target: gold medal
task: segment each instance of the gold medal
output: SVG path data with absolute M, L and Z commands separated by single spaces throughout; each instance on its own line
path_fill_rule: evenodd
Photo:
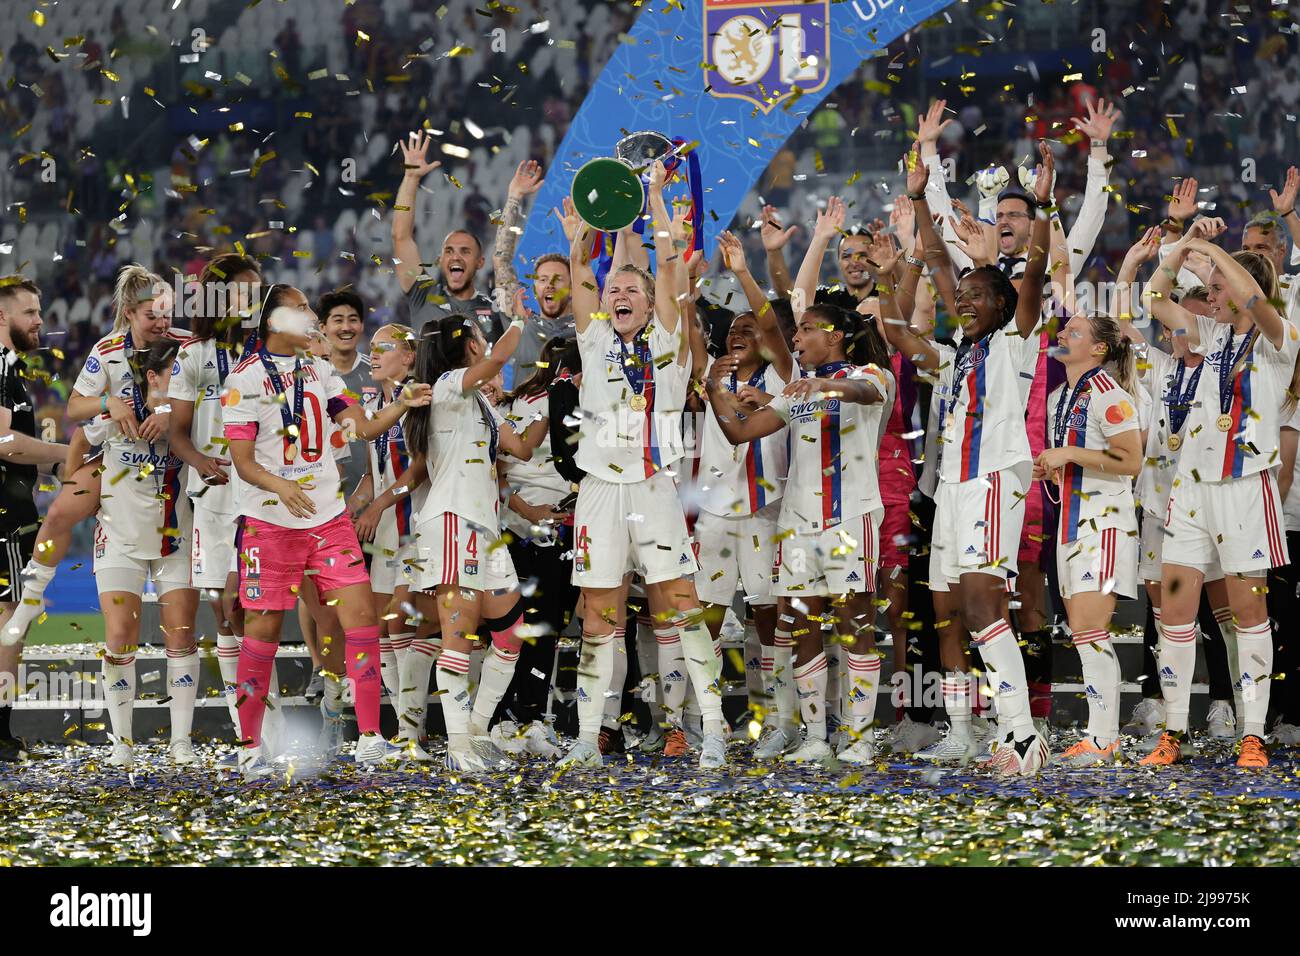
M 1183 440 L 1178 434 L 1171 434 L 1168 439 L 1167 446 L 1171 451 L 1177 451 L 1181 446 Z
M 1216 423 L 1218 430 L 1223 433 L 1228 433 L 1232 427 L 1232 417 L 1227 414 L 1222 414 L 1217 418 Z
M 636 394 L 631 397 L 630 402 L 630 407 L 637 412 L 642 412 L 646 410 L 648 403 L 644 395 Z
M 286 446 L 284 454 L 285 461 L 291 463 L 296 460 L 298 453 L 298 447 L 294 444 L 290 444 Z

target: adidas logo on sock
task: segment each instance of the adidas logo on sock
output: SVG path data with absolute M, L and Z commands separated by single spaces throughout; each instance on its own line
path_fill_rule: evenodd
M 1006 681 L 1001 681 L 997 688 L 997 693 L 1009 693 L 1015 690 L 1014 686 Z
M 866 700 L 866 694 L 859 688 L 855 687 L 849 695 L 849 699 L 851 703 L 861 702 Z
M 121 690 L 127 690 L 131 686 L 126 678 L 120 678 L 118 681 L 111 685 L 109 689 L 114 691 Z
M 1085 696 L 1091 700 L 1097 700 L 1099 703 L 1102 699 L 1102 695 L 1097 691 L 1093 685 L 1089 684 L 1085 688 Z
M 586 702 L 590 700 L 590 698 L 580 686 L 577 690 L 577 694 L 576 697 L 579 702 Z
M 1171 687 L 1176 686 L 1177 682 L 1176 675 L 1172 667 L 1166 665 L 1159 670 L 1159 675 L 1162 685 Z
M 680 671 L 674 670 L 667 675 L 664 679 L 665 681 L 670 683 L 684 681 L 684 676 Z
M 185 674 L 180 677 L 170 682 L 170 686 L 174 687 L 185 688 L 193 687 L 195 683 L 192 677 L 188 674 Z

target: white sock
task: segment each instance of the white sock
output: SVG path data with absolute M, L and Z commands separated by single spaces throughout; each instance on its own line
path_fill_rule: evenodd
M 687 676 L 684 652 L 677 627 L 668 625 L 654 628 L 655 639 L 657 643 L 659 678 L 665 722 L 678 729 L 682 726 L 687 689 Z
M 847 700 L 849 709 L 851 741 L 855 742 L 867 732 L 874 721 L 880 680 L 881 658 L 873 653 L 861 655 L 846 651 Z
M 199 675 L 199 656 L 196 647 L 192 646 L 186 651 L 167 650 L 166 675 L 170 699 L 169 708 L 171 727 L 171 742 L 190 739 Z
M 133 707 L 136 691 L 135 652 L 114 655 L 106 652 L 102 660 L 102 669 L 105 699 L 113 735 L 119 743 L 133 744 L 133 729 L 132 725 Z
M 479 736 L 487 734 L 491 720 L 500 702 L 505 695 L 513 679 L 519 655 L 518 651 L 509 651 L 493 644 L 485 655 L 481 672 L 481 679 L 475 695 L 469 727 L 471 735 Z
M 648 676 L 656 673 L 658 669 L 658 645 L 653 636 L 655 632 L 647 625 L 638 627 L 636 649 L 642 682 L 646 682 Z M 652 727 L 661 727 L 665 722 L 664 711 L 657 688 L 652 680 L 642 697 L 649 709 Z
M 766 645 L 760 645 L 759 665 L 764 697 L 762 704 L 764 708 L 764 717 L 762 723 L 766 726 L 779 726 L 780 720 L 775 705 L 775 683 L 774 678 L 775 656 L 775 647 Z
M 400 690 L 400 675 L 397 658 L 391 638 L 387 636 L 381 636 L 380 641 L 381 680 L 383 688 L 391 698 L 395 698 Z
M 13 613 L 5 625 L 5 630 L 14 639 L 9 643 L 15 643 L 23 638 L 30 627 L 45 610 L 44 591 L 57 570 L 57 566 L 47 566 L 31 560 L 22 572 L 22 582 L 23 598 L 16 606 Z
M 1233 692 L 1235 720 L 1239 738 L 1241 736 L 1244 719 L 1244 702 L 1241 685 L 1241 668 L 1235 620 L 1230 608 L 1220 608 L 1213 611 L 1224 644 Z
M 969 742 L 972 738 L 972 712 L 971 675 L 957 671 L 944 674 L 941 684 L 943 703 L 949 719 L 950 729 L 949 736 L 955 740 Z
M 324 689 L 323 697 L 326 708 L 333 714 L 341 714 L 344 708 L 344 682 L 336 677 L 327 673 L 323 677 Z
M 793 674 L 799 700 L 799 706 L 804 722 L 808 740 L 827 740 L 826 714 L 826 699 L 828 679 L 827 671 L 828 664 L 825 652 L 819 652 L 811 661 L 795 667 Z
M 723 719 L 721 689 L 721 660 L 699 608 L 685 610 L 679 620 L 682 647 L 695 696 L 701 712 L 703 724 L 702 731 L 705 736 L 722 734 Z
M 1244 718 L 1240 718 L 1243 736 L 1253 735 L 1263 739 L 1271 689 L 1271 674 L 1274 662 L 1274 648 L 1270 622 L 1266 620 L 1258 625 L 1237 628 L 1236 633 Z
M 390 635 L 390 639 L 397 666 L 394 676 L 396 686 L 389 692 L 395 707 L 400 698 L 402 666 L 408 654 L 411 643 L 415 637 L 415 632 L 401 632 Z
M 1088 725 L 1085 732 L 1094 738 L 1099 745 L 1106 746 L 1118 739 L 1119 729 L 1120 668 L 1109 633 L 1103 629 L 1085 629 L 1074 633 L 1072 639 L 1080 657 L 1089 713 Z
M 431 672 L 439 655 L 440 641 L 429 639 L 413 639 L 410 644 L 408 652 L 400 664 L 401 686 L 399 693 L 399 735 L 402 740 L 418 741 L 426 735 L 427 711 Z
M 761 643 L 757 631 L 752 622 L 746 622 L 743 655 L 749 709 L 756 713 L 761 709 L 765 714 L 771 707 L 771 693 L 769 683 L 770 670 L 763 670 L 764 656 L 769 652 Z
M 838 725 L 845 723 L 842 707 L 843 695 L 840 689 L 848 684 L 842 678 L 844 652 L 838 642 L 824 644 L 828 664 L 827 676 L 826 700 L 828 720 Z
M 611 642 L 613 646 L 612 671 L 609 689 L 606 691 L 602 716 L 602 727 L 616 730 L 620 728 L 621 706 L 623 692 L 627 679 L 628 664 L 624 628 L 616 628 Z
M 993 672 L 992 683 L 1000 717 L 1000 727 L 1005 731 L 1009 730 L 1021 738 L 1034 731 L 1028 698 L 1028 689 L 1023 658 L 1014 633 L 1006 620 L 1000 618 L 973 636 L 973 643 L 977 645 L 987 668 Z
M 470 653 L 443 648 L 438 660 L 437 673 L 440 700 L 448 735 L 448 750 L 464 751 L 469 745 L 469 727 L 472 702 L 469 687 Z
M 594 746 L 598 745 L 600 728 L 605 705 L 605 695 L 610 689 L 614 668 L 614 642 L 612 632 L 600 635 L 583 634 L 582 656 L 577 671 L 577 707 L 579 727 L 579 739 Z
M 1159 676 L 1166 708 L 1166 729 L 1171 732 L 1185 733 L 1188 729 L 1190 697 L 1196 657 L 1197 623 L 1180 625 L 1163 624 L 1161 631 L 1158 658 Z
M 775 636 L 775 645 L 772 649 L 773 661 L 772 677 L 774 702 L 779 724 L 783 728 L 790 730 L 795 726 L 798 714 L 796 688 L 794 676 L 793 653 L 794 643 L 789 631 L 778 629 Z
M 217 637 L 217 658 L 224 694 L 236 739 L 241 739 L 236 703 L 238 699 L 237 674 L 239 655 L 242 639 L 238 636 L 219 633 Z
M 481 671 L 485 654 L 479 645 L 475 644 L 471 648 L 469 653 L 470 667 L 468 675 L 471 687 L 477 687 L 481 679 Z

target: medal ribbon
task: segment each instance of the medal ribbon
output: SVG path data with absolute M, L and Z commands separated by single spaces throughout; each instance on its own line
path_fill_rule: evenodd
M 1220 356 L 1219 373 L 1220 405 L 1221 413 L 1228 414 L 1232 406 L 1234 398 L 1234 391 L 1230 386 L 1229 380 L 1232 372 L 1252 342 L 1252 334 L 1248 332 L 1239 350 L 1234 354 L 1232 349 L 1234 333 L 1230 328 L 1227 342 Z
M 1171 436 L 1180 433 L 1190 410 L 1190 406 L 1198 385 L 1204 362 L 1200 363 L 1193 371 L 1185 392 L 1182 386 L 1187 367 L 1184 361 L 1180 360 L 1169 392 L 1165 395 L 1165 401 L 1168 407 L 1168 420 Z
M 293 406 L 291 410 L 284 398 L 285 391 L 281 378 L 281 373 L 269 352 L 262 346 L 258 351 L 258 355 L 269 378 L 276 396 L 284 427 L 284 440 L 288 443 L 296 445 L 301 433 L 296 438 L 289 429 L 303 419 L 304 383 L 301 371 L 301 358 L 295 358 L 293 374 Z
M 1058 404 L 1054 417 L 1054 443 L 1056 447 L 1064 447 L 1069 421 L 1075 410 L 1076 403 L 1082 402 L 1082 410 L 1086 413 L 1090 398 L 1090 388 L 1087 394 L 1081 396 L 1081 393 L 1095 375 L 1102 371 L 1101 367 L 1097 367 L 1083 374 L 1075 386 L 1067 401 Z

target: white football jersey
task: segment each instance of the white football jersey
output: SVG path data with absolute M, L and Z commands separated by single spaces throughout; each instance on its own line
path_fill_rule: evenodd
M 1048 437 L 1053 447 L 1075 447 L 1094 450 L 1105 450 L 1112 436 L 1139 429 L 1138 414 L 1133 397 L 1123 390 L 1107 372 L 1098 369 L 1074 386 L 1064 385 L 1053 391 L 1048 404 Z M 1071 544 L 1081 537 L 1112 529 L 1136 533 L 1137 525 L 1132 479 L 1070 464 L 1061 471 L 1058 543 Z
M 410 466 L 411 456 L 407 449 L 403 422 L 399 421 L 383 436 L 368 442 L 369 470 L 372 481 L 373 496 L 377 497 L 395 484 L 401 484 Z M 387 539 L 397 542 L 405 541 L 414 531 L 415 503 L 412 495 L 406 495 L 384 513 L 380 526 L 385 530 L 392 529 Z M 386 400 L 381 386 L 363 395 L 363 405 L 369 418 L 373 418 L 392 401 Z
M 1196 400 L 1200 376 L 1212 373 L 1203 361 L 1198 370 L 1186 367 L 1167 353 L 1150 345 L 1140 366 L 1140 384 L 1149 394 L 1153 409 L 1147 432 L 1143 466 L 1135 487 L 1136 500 L 1141 507 L 1161 522 L 1165 519 L 1170 494 L 1185 440 L 1191 402 Z M 1177 373 L 1181 366 L 1183 370 L 1181 377 Z
M 433 520 L 441 513 L 452 513 L 464 518 L 475 528 L 496 536 L 499 532 L 498 518 L 499 498 L 496 464 L 500 418 L 478 389 L 463 390 L 466 367 L 444 372 L 434 385 L 429 431 L 428 467 L 430 479 L 428 497 L 419 517 L 422 522 Z
M 580 392 L 582 418 L 576 464 L 587 473 L 614 484 L 642 482 L 683 457 L 682 414 L 685 407 L 689 370 L 677 361 L 681 342 L 680 334 L 666 331 L 656 318 L 651 320 L 648 344 L 640 333 L 636 341 L 648 361 L 639 364 L 635 345 L 624 345 L 609 321 L 593 320 L 576 336 L 584 371 Z M 644 368 L 644 392 L 638 397 L 628 378 L 628 371 Z M 635 408 L 644 398 L 645 408 Z
M 223 358 L 228 375 L 239 362 L 224 345 L 219 347 L 215 339 L 189 339 L 183 341 L 172 370 L 168 394 L 170 398 L 194 403 L 190 440 L 198 451 L 208 456 L 229 460 L 228 446 L 225 440 L 221 400 L 223 385 L 220 372 Z M 191 498 L 208 511 L 221 514 L 234 514 L 236 509 L 233 482 L 237 477 L 232 466 L 227 469 L 233 481 L 223 485 L 207 485 L 196 470 L 190 469 L 187 491 Z
M 818 368 L 817 378 L 867 379 L 882 394 L 883 402 L 866 405 L 844 402 L 838 398 L 819 396 L 809 399 L 792 399 L 780 394 L 767 406 L 789 424 L 790 454 L 789 477 L 782 500 L 780 525 L 783 532 L 807 533 L 835 527 L 844 521 L 883 508 L 878 481 L 878 459 L 880 440 L 894 397 L 893 374 L 873 365 L 857 367 L 846 363 L 838 368 Z
M 228 440 L 235 436 L 240 426 L 255 426 L 255 456 L 257 463 L 281 478 L 302 483 L 315 506 L 315 514 L 303 519 L 293 516 L 279 498 L 262 489 L 241 482 L 236 493 L 236 512 L 283 527 L 303 529 L 317 527 L 345 511 L 336 453 L 345 442 L 342 431 L 334 426 L 333 417 L 355 402 L 345 396 L 345 384 L 329 361 L 310 357 L 270 356 L 280 377 L 284 403 L 280 399 L 258 353 L 245 358 L 228 376 L 223 401 L 223 422 Z M 287 434 L 280 409 L 287 403 L 292 411 L 295 367 L 303 383 L 302 418 L 297 439 Z
M 787 428 L 756 441 L 733 446 L 723 433 L 711 404 L 706 411 L 701 439 L 697 482 L 699 509 L 720 516 L 739 516 L 752 514 L 782 497 L 787 473 L 789 440 Z M 771 363 L 764 363 L 748 383 L 729 381 L 722 383 L 733 393 L 744 383 L 778 397 L 788 383 Z
M 1032 460 L 1025 422 L 1026 407 L 1040 351 L 1040 334 L 1021 338 L 1012 322 L 976 342 L 965 353 L 958 368 L 957 349 L 944 344 L 935 344 L 940 356 L 941 421 L 939 431 L 940 479 L 952 483 L 970 480 Z
M 147 560 L 165 557 L 189 548 L 188 538 L 192 531 L 190 504 L 182 484 L 184 465 L 180 458 L 170 452 L 166 438 L 153 442 L 127 440 L 110 420 L 100 418 L 87 433 L 100 439 L 103 449 L 100 503 L 95 541 L 96 550 Z
M 74 384 L 74 390 L 82 395 L 96 397 L 107 393 L 131 404 L 133 397 L 133 380 L 126 346 L 129 332 L 114 332 L 100 339 L 92 348 Z M 178 329 L 171 329 L 164 335 L 181 342 L 189 338 L 188 332 Z M 137 349 L 140 343 L 132 343 Z
M 1274 348 L 1263 336 L 1255 337 L 1253 348 L 1243 361 L 1233 365 L 1249 335 L 1234 335 L 1230 326 L 1206 317 L 1196 316 L 1200 337 L 1197 351 L 1207 358 L 1189 414 L 1178 469 L 1179 479 L 1214 482 L 1249 476 L 1280 465 L 1280 433 L 1282 410 L 1300 346 L 1300 330 L 1291 322 L 1286 320 L 1281 348 Z M 1221 377 L 1231 377 L 1235 368 L 1239 369 L 1222 394 L 1226 400 L 1221 403 Z

